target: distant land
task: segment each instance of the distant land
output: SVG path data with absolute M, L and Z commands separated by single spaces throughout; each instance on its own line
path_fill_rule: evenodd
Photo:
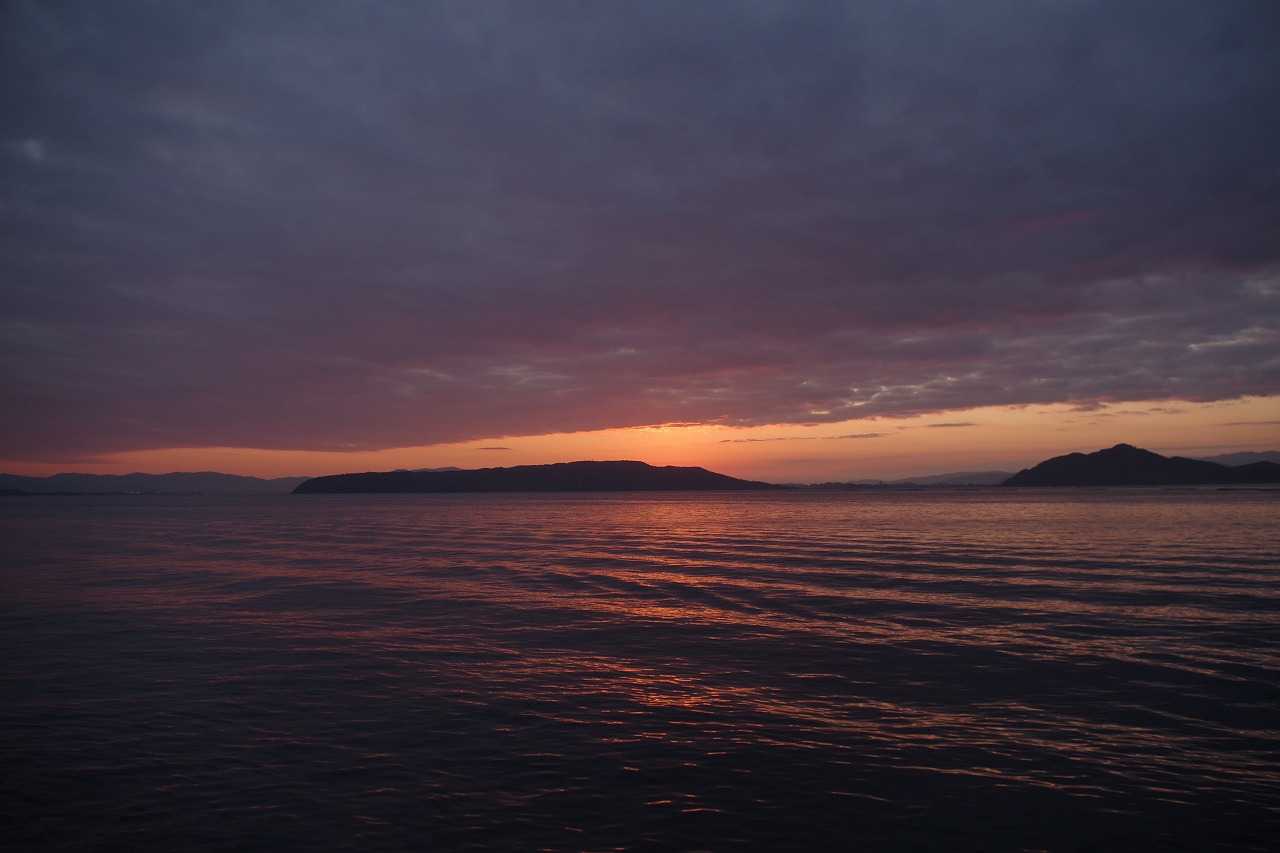
M 317 477 L 299 484 L 293 491 L 297 494 L 326 493 L 367 493 L 561 491 L 617 491 L 752 490 L 785 488 L 774 484 L 738 479 L 699 467 L 653 466 L 637 461 L 580 461 L 566 463 L 460 470 L 370 472 Z
M 0 494 L 16 495 L 67 494 L 288 494 L 307 477 L 291 477 L 266 479 L 213 472 L 176 472 L 164 474 L 135 473 L 120 475 L 106 475 L 75 473 L 61 473 L 45 477 L 31 477 L 0 473 Z
M 46 495 L 203 494 L 248 494 L 408 492 L 735 490 L 787 488 L 841 490 L 888 488 L 968 487 L 1007 485 L 1024 486 L 1184 485 L 1280 483 L 1280 451 L 1246 451 L 1199 458 L 1167 457 L 1125 443 L 1105 450 L 1054 457 L 1019 472 L 988 470 L 951 472 L 894 479 L 781 485 L 740 479 L 698 467 L 652 466 L 642 462 L 577 462 L 478 469 L 443 467 L 305 477 L 260 478 L 212 472 L 135 473 L 120 475 L 61 473 L 44 478 L 0 473 L 0 496 Z
M 912 477 L 890 481 L 889 485 L 918 485 L 922 486 L 945 485 L 958 486 L 997 485 L 1001 484 L 1013 475 L 1013 471 L 985 470 L 948 473 Z
M 1087 454 L 1074 453 L 1052 458 L 1022 471 L 1005 481 L 1005 486 L 1125 486 L 1170 485 L 1248 484 L 1280 483 L 1280 464 L 1265 460 L 1234 466 L 1209 461 L 1179 457 L 1168 457 L 1126 444 L 1118 444 L 1110 448 Z
M 1192 457 L 1194 458 L 1229 466 L 1237 466 L 1251 464 L 1257 462 L 1267 462 L 1280 463 L 1280 451 L 1273 450 L 1258 452 L 1238 452 L 1206 457 Z
M 871 488 L 913 488 L 947 486 L 985 486 L 1000 485 L 1014 474 L 1010 471 L 994 470 L 984 470 L 922 475 L 892 480 L 872 479 L 863 479 L 851 481 L 836 481 L 805 484 L 791 484 L 797 488 L 836 490 L 855 490 Z

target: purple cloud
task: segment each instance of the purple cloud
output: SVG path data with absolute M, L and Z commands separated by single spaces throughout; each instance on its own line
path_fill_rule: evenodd
M 0 167 L 7 202 L 0 209 L 0 444 L 7 455 L 31 458 L 145 448 L 207 445 L 345 450 L 660 423 L 803 424 L 936 413 L 975 405 L 1225 399 L 1280 390 L 1280 68 L 1275 4 L 1172 1 L 1153 7 L 1098 2 L 832 5 L 648 3 L 626 8 L 547 4 L 365 6 L 320 0 L 298 9 L 262 4 L 13 7 L 6 12 L 0 68 L 5 125 Z

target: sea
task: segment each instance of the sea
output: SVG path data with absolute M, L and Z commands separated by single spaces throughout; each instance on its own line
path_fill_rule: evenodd
M 1280 840 L 1280 492 L 1212 489 L 993 489 L 826 492 L 400 495 L 11 497 L 0 499 L 0 815 L 6 849 L 98 851 L 313 850 L 1268 850 Z

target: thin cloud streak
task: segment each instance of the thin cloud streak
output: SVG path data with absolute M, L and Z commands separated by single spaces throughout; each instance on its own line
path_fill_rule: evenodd
M 885 433 L 868 432 L 864 433 L 849 434 L 830 436 L 789 436 L 733 439 L 729 438 L 721 439 L 718 443 L 759 443 L 793 441 L 838 440 L 869 439 L 883 437 Z

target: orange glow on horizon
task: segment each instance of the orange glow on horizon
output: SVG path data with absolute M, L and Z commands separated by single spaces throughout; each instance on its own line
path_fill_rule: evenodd
M 698 465 L 735 476 L 782 482 L 891 478 L 952 471 L 993 469 L 1014 470 L 1059 453 L 1094 450 L 1123 441 L 1168 454 L 1204 455 L 1241 450 L 1273 450 L 1280 446 L 1280 397 L 1259 397 L 1215 403 L 1156 402 L 1112 404 L 1084 412 L 1067 405 L 979 408 L 901 419 L 878 418 L 808 426 L 777 425 L 743 428 L 714 425 L 640 427 L 529 436 L 513 436 L 428 446 L 345 452 L 214 447 L 143 450 L 70 461 L 0 461 L 0 471 L 40 476 L 65 471 L 112 473 L 212 470 L 263 477 L 308 476 L 345 472 L 452 466 L 474 468 L 593 459 L 637 459 L 657 465 Z

